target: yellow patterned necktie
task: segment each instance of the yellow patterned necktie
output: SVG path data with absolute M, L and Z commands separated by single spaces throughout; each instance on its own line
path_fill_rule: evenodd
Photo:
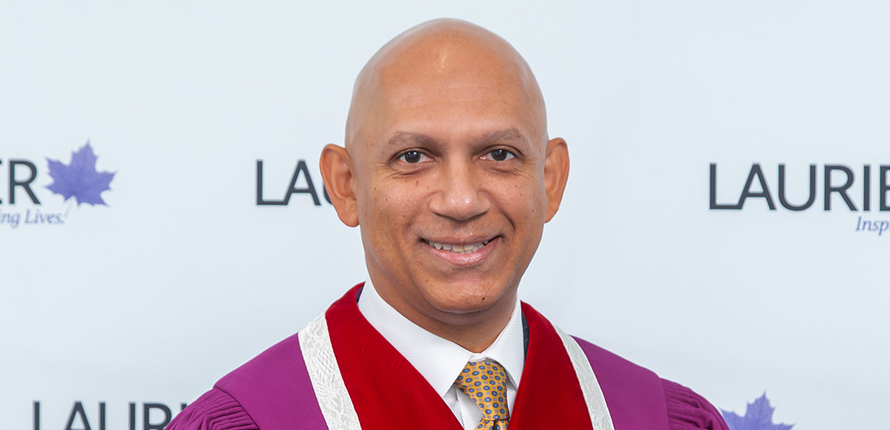
M 471 362 L 466 365 L 454 383 L 456 387 L 473 399 L 483 412 L 484 417 L 477 427 L 478 430 L 507 430 L 509 421 L 509 412 L 507 402 L 507 392 L 506 387 L 507 377 L 505 371 L 499 363 L 493 360 L 483 360 L 475 363 Z

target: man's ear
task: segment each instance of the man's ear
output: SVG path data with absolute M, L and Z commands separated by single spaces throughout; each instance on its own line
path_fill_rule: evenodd
M 545 222 L 549 222 L 555 215 L 559 208 L 567 182 L 570 164 L 568 151 L 566 142 L 561 138 L 554 138 L 548 142 L 544 167 L 544 182 L 546 197 L 546 217 Z
M 325 186 L 332 203 L 341 221 L 349 227 L 355 227 L 359 224 L 357 212 L 356 196 L 354 186 L 354 176 L 351 158 L 345 148 L 332 144 L 327 144 L 321 154 L 319 165 Z

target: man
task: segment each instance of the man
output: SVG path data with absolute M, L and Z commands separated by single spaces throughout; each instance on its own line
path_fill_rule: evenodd
M 544 225 L 557 213 L 567 180 L 570 161 L 565 140 L 548 138 L 543 97 L 529 66 L 507 42 L 487 30 L 460 20 L 435 20 L 407 30 L 379 50 L 358 75 L 347 122 L 345 147 L 327 145 L 319 162 L 328 193 L 340 219 L 350 227 L 360 226 L 369 280 L 351 290 L 299 334 L 285 340 L 222 379 L 171 423 L 169 429 L 462 429 L 632 429 L 727 428 L 714 408 L 694 393 L 581 340 L 563 334 L 529 306 L 517 302 L 518 285 L 540 242 Z

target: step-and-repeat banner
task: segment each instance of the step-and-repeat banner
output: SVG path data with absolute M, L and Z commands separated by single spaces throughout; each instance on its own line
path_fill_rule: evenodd
M 365 61 L 392 36 L 424 20 L 444 16 L 468 19 L 501 34 L 522 52 L 538 76 L 548 104 L 550 134 L 568 140 L 573 166 L 565 199 L 522 283 L 520 294 L 561 327 L 693 388 L 724 410 L 735 429 L 823 429 L 884 427 L 890 380 L 890 268 L 890 74 L 888 5 L 875 1 L 831 2 L 764 1 L 722 2 L 426 3 L 128 2 L 57 1 L 0 3 L 0 413 L 4 428 L 44 430 L 156 430 L 228 371 L 300 328 L 366 275 L 358 231 L 341 225 L 326 197 L 317 163 L 322 145 L 341 142 L 353 80 Z

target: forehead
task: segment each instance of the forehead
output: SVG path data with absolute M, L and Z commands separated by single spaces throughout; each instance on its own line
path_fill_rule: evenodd
M 407 41 L 401 46 L 393 48 L 380 58 L 376 68 L 379 89 L 385 92 L 406 89 L 415 93 L 440 89 L 452 89 L 469 86 L 495 88 L 501 91 L 522 91 L 521 87 L 529 84 L 529 78 L 524 60 L 505 42 L 499 39 L 492 40 L 469 36 L 461 33 L 455 35 L 447 33 Z
M 446 133 L 485 133 L 493 130 L 515 128 L 535 142 L 547 142 L 546 115 L 540 90 L 528 65 L 509 43 L 487 30 L 466 23 L 444 20 L 421 25 L 402 33 L 379 50 L 363 68 L 356 81 L 346 127 L 346 146 L 357 156 L 370 145 L 385 142 L 395 133 L 402 131 L 431 134 L 444 141 L 450 140 Z
M 388 130 L 410 127 L 447 127 L 451 129 L 480 128 L 479 133 L 491 128 L 522 128 L 526 132 L 540 128 L 538 124 L 541 109 L 530 88 L 523 66 L 507 55 L 484 46 L 457 44 L 446 45 L 406 51 L 382 65 L 377 76 L 376 118 L 379 127 Z

